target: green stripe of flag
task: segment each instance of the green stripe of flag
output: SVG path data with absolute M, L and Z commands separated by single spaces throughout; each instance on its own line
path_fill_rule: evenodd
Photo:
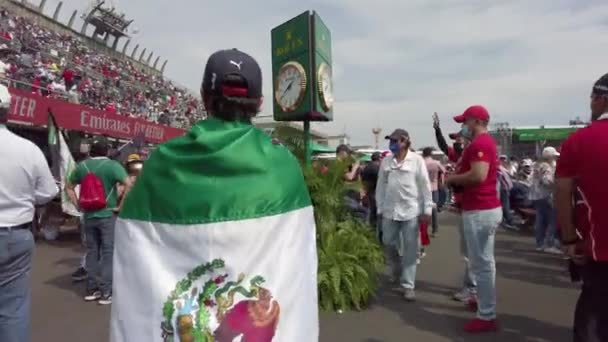
M 284 146 L 273 144 L 268 136 L 260 130 L 248 124 L 210 119 L 196 124 L 187 135 L 162 144 L 145 163 L 143 171 L 125 202 L 120 214 L 121 218 L 184 225 L 248 219 L 279 214 L 303 208 L 312 204 L 297 160 Z

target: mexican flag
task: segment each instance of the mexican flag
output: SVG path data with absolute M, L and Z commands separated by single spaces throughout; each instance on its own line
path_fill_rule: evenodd
M 60 182 L 62 211 L 67 214 L 73 216 L 81 216 L 81 213 L 77 209 L 70 201 L 67 194 L 64 190 L 66 179 L 76 166 L 75 161 L 66 143 L 64 136 L 58 128 L 55 121 L 53 114 L 49 112 L 48 115 L 48 141 L 51 157 L 51 170 L 54 177 Z
M 152 153 L 134 187 L 128 195 L 116 224 L 113 278 L 113 302 L 111 320 L 111 342 L 231 342 L 235 341 L 260 342 L 318 342 L 317 261 L 314 217 L 310 198 L 298 162 L 285 147 L 273 144 L 266 134 L 248 124 L 209 119 L 198 123 L 187 135 L 162 144 Z

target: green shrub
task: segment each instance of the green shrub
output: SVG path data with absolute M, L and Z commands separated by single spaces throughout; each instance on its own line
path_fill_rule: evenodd
M 318 271 L 318 292 L 320 309 L 327 311 L 361 309 L 366 307 L 378 288 L 378 280 L 384 265 L 383 253 L 375 235 L 375 230 L 366 223 L 351 216 L 344 206 L 344 193 L 348 190 L 359 189 L 361 184 L 346 184 L 342 178 L 350 162 L 328 162 L 318 163 L 313 167 L 306 167 L 303 158 L 303 142 L 301 136 L 278 129 L 274 135 L 300 159 L 314 208 L 317 231 Z

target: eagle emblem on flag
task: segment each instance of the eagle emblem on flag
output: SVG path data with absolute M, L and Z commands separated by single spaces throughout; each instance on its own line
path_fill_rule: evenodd
M 266 280 L 260 276 L 255 276 L 246 281 L 246 275 L 241 273 L 235 280 L 229 280 L 230 275 L 223 272 L 226 263 L 221 259 L 216 259 L 210 262 L 200 265 L 187 274 L 185 278 L 179 281 L 163 305 L 163 314 L 164 320 L 161 324 L 163 342 L 232 342 L 236 337 L 241 337 L 243 341 L 256 341 L 271 342 L 275 334 L 280 312 L 280 307 L 278 303 L 273 297 L 271 291 L 261 286 Z

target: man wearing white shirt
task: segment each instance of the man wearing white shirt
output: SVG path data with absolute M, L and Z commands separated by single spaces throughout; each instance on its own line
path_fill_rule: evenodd
M 34 242 L 30 228 L 34 217 L 35 207 L 51 201 L 58 193 L 59 189 L 50 171 L 46 160 L 41 150 L 31 142 L 12 133 L 6 128 L 10 99 L 7 87 L 0 85 L 0 159 L 2 163 L 0 169 L 0 342 L 30 342 L 30 285 L 31 267 Z
M 390 141 L 389 148 L 393 152 L 391 156 L 384 159 L 380 167 L 376 192 L 376 197 L 378 212 L 383 218 L 382 226 L 383 240 L 394 280 L 398 278 L 401 286 L 404 290 L 404 298 L 409 301 L 415 300 L 415 282 L 419 243 L 419 223 L 429 221 L 433 206 L 430 181 L 424 159 L 410 149 L 411 144 L 409 135 L 404 129 L 398 129 L 385 138 Z M 399 256 L 398 249 L 401 242 L 400 236 L 402 236 L 403 246 L 403 257 Z

